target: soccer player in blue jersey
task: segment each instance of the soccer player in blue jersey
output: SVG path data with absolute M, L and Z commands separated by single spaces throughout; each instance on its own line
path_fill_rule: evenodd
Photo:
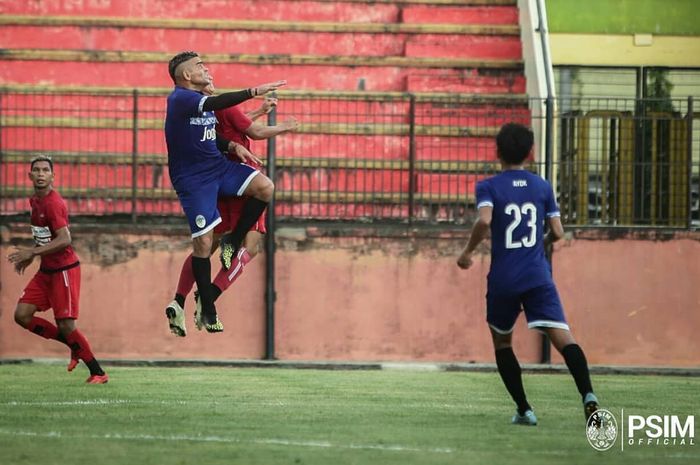
M 169 63 L 169 74 L 176 86 L 167 99 L 165 130 L 170 178 L 189 223 L 193 242 L 192 270 L 198 287 L 201 305 L 201 321 L 207 332 L 222 332 L 223 326 L 216 313 L 211 282 L 210 252 L 212 248 L 213 228 L 222 221 L 217 208 L 217 197 L 250 196 L 243 209 L 238 225 L 226 238 L 226 247 L 222 244 L 222 264 L 228 270 L 234 254 L 245 236 L 264 211 L 273 195 L 274 187 L 271 180 L 251 166 L 227 160 L 221 153 L 229 150 L 231 143 L 217 136 L 215 129 L 216 119 L 213 111 L 230 107 L 256 96 L 275 90 L 287 82 L 279 81 L 240 91 L 224 93 L 217 96 L 204 95 L 203 90 L 212 83 L 212 77 L 197 52 L 187 51 L 174 56 Z M 184 312 L 169 311 L 167 315 L 172 329 L 185 332 Z
M 532 152 L 534 138 L 531 129 L 519 124 L 509 123 L 502 127 L 496 138 L 498 155 L 502 168 L 502 173 L 476 183 L 476 198 L 478 215 L 467 244 L 458 259 L 458 266 L 466 270 L 472 266 L 472 256 L 477 247 L 491 232 L 491 262 L 487 288 L 487 319 L 491 332 L 498 370 L 507 389 L 518 407 L 512 420 L 514 424 L 537 425 L 537 419 L 526 397 L 522 383 L 520 366 L 512 348 L 512 332 L 518 315 L 523 308 L 529 328 L 535 328 L 547 334 L 555 347 L 562 355 L 574 379 L 583 401 L 587 421 L 599 406 L 592 388 L 587 362 L 583 351 L 575 341 L 569 329 L 558 294 L 551 275 L 551 267 L 545 256 L 545 248 L 564 237 L 559 211 L 551 185 L 540 177 L 524 169 L 523 164 Z M 544 235 L 545 220 L 550 230 Z

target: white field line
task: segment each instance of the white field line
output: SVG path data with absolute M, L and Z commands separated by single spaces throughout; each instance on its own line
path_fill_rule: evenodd
M 0 408 L 6 406 L 12 407 L 17 406 L 88 406 L 111 405 L 109 406 L 130 404 L 137 405 L 190 405 L 206 403 L 207 404 L 219 404 L 223 403 L 219 401 L 165 400 L 139 400 L 117 399 L 93 399 L 89 400 L 59 401 L 14 401 L 0 402 Z M 454 403 L 420 402 L 418 403 L 405 403 L 401 405 L 401 410 L 412 409 L 430 409 L 469 410 L 474 408 L 473 404 L 463 403 Z M 242 405 L 268 407 L 293 407 L 299 404 L 295 402 L 283 401 L 254 401 L 244 401 Z M 318 407 L 334 407 L 349 404 L 343 403 L 339 403 L 319 402 Z M 354 406 L 376 407 L 376 405 L 370 403 L 359 405 L 353 401 Z
M 250 444 L 317 448 L 340 449 L 379 450 L 383 451 L 432 453 L 449 454 L 455 451 L 450 448 L 421 448 L 396 445 L 352 444 L 339 444 L 326 441 L 312 441 L 290 440 L 274 438 L 251 438 L 247 439 L 216 436 L 159 435 L 141 434 L 124 434 L 116 433 L 80 435 L 73 433 L 64 434 L 59 431 L 36 432 L 28 431 L 16 431 L 0 429 L 0 434 L 11 436 L 22 436 L 48 438 L 64 438 L 69 439 L 82 438 L 104 440 L 129 440 L 152 441 L 181 441 Z
M 136 435 L 115 433 L 84 435 L 77 435 L 73 433 L 62 433 L 58 431 L 35 432 L 27 431 L 15 431 L 0 428 L 0 435 L 19 437 L 31 437 L 67 439 L 84 438 L 102 440 L 128 440 L 151 441 L 182 441 L 236 444 L 250 444 L 297 447 L 333 449 L 376 450 L 395 452 L 410 452 L 444 454 L 450 454 L 459 452 L 451 448 L 421 448 L 396 445 L 350 444 L 339 444 L 326 441 L 310 441 L 290 440 L 274 438 L 230 438 L 218 436 L 155 435 L 143 434 Z M 531 455 L 573 457 L 571 450 L 546 450 L 541 449 L 526 452 Z M 693 451 L 685 451 L 668 454 L 663 457 L 666 459 L 684 459 L 699 456 Z M 513 452 L 512 447 L 508 447 L 508 452 Z M 625 455 L 636 456 L 636 452 Z M 468 453 L 468 449 L 461 452 Z
M 11 401 L 0 403 L 0 407 L 5 406 L 76 406 L 113 405 L 136 404 L 164 404 L 162 405 L 174 404 L 183 405 L 188 402 L 182 401 L 134 401 L 122 399 L 94 399 L 92 400 L 58 401 Z

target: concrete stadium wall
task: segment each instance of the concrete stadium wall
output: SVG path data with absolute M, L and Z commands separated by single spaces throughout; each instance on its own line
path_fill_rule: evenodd
M 281 360 L 494 361 L 484 317 L 484 301 L 488 256 L 484 254 L 472 270 L 463 273 L 453 262 L 465 238 L 452 234 L 430 237 L 331 237 L 304 229 L 280 231 L 277 275 L 276 354 Z M 606 237 L 593 233 L 581 233 L 557 247 L 553 268 L 572 329 L 592 364 L 700 366 L 700 343 L 693 335 L 700 327 L 700 240 L 697 234 L 681 234 L 670 238 Z M 169 334 L 163 308 L 171 299 L 188 243 L 180 237 L 90 233 L 76 228 L 75 243 L 84 265 L 80 325 L 90 340 L 98 358 L 150 359 L 155 358 L 247 359 L 264 357 L 264 257 L 253 260 L 242 277 L 223 297 L 218 307 L 226 332 L 215 335 L 196 332 L 191 321 L 193 306 L 191 296 L 187 302 L 189 336 L 182 340 Z M 30 334 L 13 323 L 14 305 L 35 267 L 25 276 L 17 276 L 5 259 L 13 243 L 28 240 L 28 236 L 4 230 L 0 253 L 3 258 L 0 268 L 0 357 L 67 357 L 66 347 Z M 539 361 L 539 334 L 526 329 L 521 317 L 516 330 L 516 351 L 523 362 Z

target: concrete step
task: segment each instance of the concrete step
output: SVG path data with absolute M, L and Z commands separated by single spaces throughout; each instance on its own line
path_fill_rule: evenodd
M 516 5 L 506 6 L 495 6 L 491 5 L 483 6 L 461 6 L 439 5 L 409 5 L 402 8 L 401 15 L 401 22 L 408 23 L 433 23 L 456 24 L 518 24 L 518 10 Z
M 111 0 L 68 2 L 60 2 L 44 0 L 36 0 L 27 2 L 19 1 L 5 2 L 3 14 L 48 16 L 55 15 L 80 15 L 116 17 L 253 20 L 260 19 L 279 21 L 323 21 L 346 22 L 401 22 L 402 12 L 406 22 L 415 22 L 432 9 L 443 9 L 443 15 L 450 17 L 450 10 L 459 11 L 465 9 L 513 9 L 515 0 L 463 1 L 387 1 L 379 0 L 343 1 L 249 0 L 229 0 L 225 2 L 218 0 L 204 0 L 180 3 L 174 8 L 171 0 L 147 0 L 135 1 Z M 406 17 L 405 11 L 418 8 Z
M 284 21 L 260 19 L 256 20 L 206 19 L 193 20 L 173 18 L 150 18 L 83 16 L 43 16 L 21 15 L 2 15 L 0 19 L 0 25 L 5 26 L 11 31 L 20 31 L 8 28 L 30 27 L 39 28 L 78 27 L 88 32 L 99 29 L 111 29 L 188 30 L 216 31 L 227 32 L 290 32 L 356 34 L 470 34 L 479 35 L 519 35 L 519 26 L 515 24 L 450 24 L 428 23 L 363 23 L 320 21 Z
M 198 44 L 197 51 L 201 53 L 221 53 L 243 54 L 249 53 L 274 55 L 365 56 L 451 57 L 460 58 L 520 60 L 522 57 L 519 36 L 440 34 L 429 34 L 419 35 L 395 33 L 359 33 L 248 31 L 237 32 L 175 29 L 153 29 L 85 28 L 73 26 L 56 27 L 8 26 L 0 28 L 0 41 L 6 49 L 71 50 L 153 52 L 167 52 L 190 49 L 193 44 Z
M 292 55 L 234 55 L 210 54 L 204 56 L 219 87 L 243 88 L 279 79 L 286 79 L 291 89 L 355 90 L 363 83 L 365 89 L 375 91 L 437 91 L 487 93 L 524 93 L 524 78 L 522 74 L 522 63 L 518 60 L 481 60 L 456 58 L 370 57 L 355 57 Z M 0 68 L 0 84 L 76 85 L 91 86 L 162 87 L 170 84 L 166 64 L 172 54 L 159 52 L 91 52 L 71 50 L 6 50 L 0 51 L 0 60 L 13 62 Z
M 522 50 L 520 38 L 516 36 L 498 36 L 464 35 L 457 36 L 451 35 L 438 36 L 438 35 L 427 34 L 410 37 L 405 43 L 404 55 L 408 57 L 440 57 L 463 58 L 518 60 L 522 59 Z
M 464 69 L 460 70 L 450 69 L 435 70 L 431 69 L 419 69 L 406 74 L 405 90 L 409 92 L 448 92 L 472 94 L 524 94 L 526 86 L 525 78 L 521 71 L 513 72 L 506 70 L 472 69 Z

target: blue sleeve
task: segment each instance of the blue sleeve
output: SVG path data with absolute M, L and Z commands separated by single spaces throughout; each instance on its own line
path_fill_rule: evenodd
M 476 204 L 478 209 L 482 207 L 493 207 L 494 205 L 492 196 L 489 187 L 487 180 L 484 180 L 477 183 L 476 188 Z
M 177 115 L 183 117 L 199 116 L 202 112 L 202 107 L 207 97 L 194 91 L 181 91 L 174 95 L 172 102 L 172 111 Z
M 553 190 L 550 183 L 546 182 L 545 214 L 548 217 L 555 217 L 560 216 L 560 211 L 554 196 Z

